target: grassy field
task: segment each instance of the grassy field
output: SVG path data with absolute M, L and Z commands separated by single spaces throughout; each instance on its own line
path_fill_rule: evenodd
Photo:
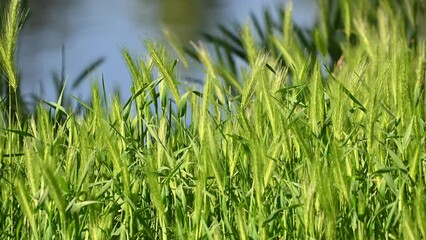
M 287 9 L 283 23 L 283 31 L 269 36 L 270 45 L 277 51 L 259 48 L 249 28 L 242 29 L 241 38 L 247 54 L 248 65 L 242 68 L 239 76 L 230 77 L 230 72 L 213 58 L 202 44 L 196 46 L 200 65 L 205 71 L 205 84 L 203 92 L 180 90 L 174 67 L 182 61 L 171 60 L 162 46 L 149 42 L 144 43 L 150 56 L 141 59 L 124 50 L 123 54 L 133 78 L 132 97 L 123 104 L 117 98 L 109 99 L 101 86 L 93 86 L 91 103 L 83 103 L 86 113 L 78 114 L 62 106 L 61 101 L 41 105 L 26 118 L 16 116 L 14 98 L 6 96 L 1 103 L 4 110 L 0 117 L 0 239 L 426 239 L 426 166 L 425 123 L 426 115 L 425 74 L 426 44 L 425 39 L 408 39 L 402 9 L 393 9 L 386 0 L 377 8 L 370 7 L 369 1 L 339 2 L 345 18 L 342 45 L 342 61 L 331 70 L 324 66 L 325 57 L 309 54 L 300 45 L 292 28 L 291 7 Z M 19 13 L 16 0 L 5 7 L 0 45 L 1 69 L 11 95 L 16 92 L 19 85 L 13 56 L 18 32 Z M 318 30 L 317 48 L 325 48 L 327 35 Z M 375 15 L 378 24 L 372 26 L 366 8 Z M 356 44 L 350 41 L 351 36 L 356 36 Z

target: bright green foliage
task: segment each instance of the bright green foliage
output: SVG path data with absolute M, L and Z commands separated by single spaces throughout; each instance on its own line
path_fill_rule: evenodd
M 133 80 L 132 96 L 124 105 L 116 99 L 108 100 L 94 85 L 91 103 L 84 103 L 86 114 L 79 116 L 61 107 L 61 99 L 47 110 L 42 106 L 25 123 L 8 125 L 4 118 L 0 118 L 0 239 L 300 239 L 426 239 L 426 213 L 425 84 L 425 39 L 419 38 L 415 47 L 407 40 L 401 16 L 384 3 L 375 9 L 379 24 L 371 27 L 361 6 L 369 1 L 342 1 L 345 25 L 359 40 L 358 44 L 342 43 L 344 61 L 330 72 L 316 55 L 307 55 L 294 37 L 290 18 L 283 19 L 285 36 L 273 33 L 268 39 L 281 55 L 261 53 L 248 28 L 244 29 L 242 42 L 248 54 L 249 64 L 241 69 L 242 80 L 229 83 L 228 71 L 220 61 L 214 61 L 202 44 L 196 47 L 198 56 L 206 71 L 204 93 L 192 90 L 180 95 L 174 70 L 177 61 L 170 61 L 155 44 L 146 43 L 151 58 L 145 60 L 133 58 L 128 51 L 122 52 Z M 328 43 L 325 23 L 319 30 L 318 44 Z M 284 59 L 291 64 L 286 68 L 274 63 Z M 10 142 L 13 147 L 10 153 L 6 147 Z M 328 1 L 321 1 L 325 7 Z
M 17 78 L 17 74 L 15 70 L 14 61 L 14 57 L 17 41 L 17 36 L 19 28 L 19 24 L 21 20 L 20 11 L 20 0 L 10 0 L 2 10 L 0 17 L 3 18 L 1 21 L 3 25 L 0 29 L 1 34 L 0 41 L 1 41 L 0 48 L 0 68 L 5 74 L 9 85 L 11 85 L 13 91 L 16 91 L 18 85 Z

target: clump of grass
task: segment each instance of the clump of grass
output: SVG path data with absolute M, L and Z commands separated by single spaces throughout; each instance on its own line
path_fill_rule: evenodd
M 241 70 L 241 82 L 235 82 L 236 89 L 231 90 L 222 74 L 228 71 L 223 65 L 214 61 L 203 45 L 196 45 L 198 57 L 206 71 L 204 92 L 180 92 L 174 70 L 177 61 L 169 59 L 161 47 L 152 43 L 146 43 L 150 56 L 146 60 L 122 51 L 133 80 L 132 96 L 123 104 L 116 97 L 110 100 L 94 85 L 91 103 L 80 102 L 86 109 L 85 116 L 79 116 L 57 104 L 50 104 L 51 110 L 41 105 L 32 117 L 22 123 L 0 122 L 8 131 L 0 131 L 0 146 L 12 143 L 13 159 L 1 148 L 1 178 L 0 237 L 7 239 L 103 239 L 107 238 L 150 239 L 228 239 L 307 238 L 330 239 L 364 238 L 417 239 L 426 238 L 425 213 L 425 138 L 424 127 L 426 102 L 424 93 L 426 41 L 422 38 L 414 48 L 406 38 L 401 16 L 385 0 L 376 10 L 380 25 L 371 25 L 363 13 L 362 3 L 343 1 L 352 11 L 345 22 L 360 40 L 356 46 L 348 42 L 341 46 L 346 60 L 332 72 L 315 55 L 307 56 L 293 38 L 291 19 L 285 18 L 285 35 L 278 32 L 270 36 L 270 44 L 278 49 L 279 56 L 259 50 L 249 29 L 245 29 L 242 42 L 248 54 L 249 64 Z M 274 64 L 284 59 L 293 63 L 288 68 Z M 21 137 L 10 137 L 11 132 Z

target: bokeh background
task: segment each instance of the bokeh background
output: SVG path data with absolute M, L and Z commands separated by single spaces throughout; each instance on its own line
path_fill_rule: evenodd
M 130 95 L 131 80 L 121 55 L 121 50 L 126 47 L 135 56 L 145 56 L 143 40 L 165 41 L 162 30 L 167 29 L 183 43 L 202 40 L 202 32 L 215 33 L 218 28 L 218 24 L 228 25 L 249 22 L 250 14 L 261 16 L 266 9 L 272 9 L 285 6 L 286 1 L 268 0 L 115 0 L 27 0 L 30 11 L 27 21 L 21 33 L 17 56 L 21 79 L 21 90 L 24 97 L 35 95 L 50 101 L 56 100 L 57 94 L 53 83 L 54 75 L 59 76 L 64 73 L 69 85 L 86 67 L 99 58 L 105 59 L 86 80 L 70 93 L 83 99 L 89 96 L 90 85 L 95 81 L 99 82 L 103 75 L 107 91 L 111 93 L 118 90 L 124 98 Z M 298 0 L 293 2 L 294 14 L 295 21 L 300 25 L 308 27 L 312 25 L 316 18 L 316 6 L 314 0 Z M 182 78 L 191 77 L 198 74 L 195 69 L 185 69 L 180 73 Z M 66 66 L 62 74 L 62 65 Z

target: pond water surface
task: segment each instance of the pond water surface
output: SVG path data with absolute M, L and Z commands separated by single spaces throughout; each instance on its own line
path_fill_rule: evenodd
M 201 38 L 202 32 L 215 32 L 219 23 L 226 24 L 241 23 L 249 21 L 251 11 L 258 16 L 266 9 L 284 5 L 286 1 L 270 0 L 95 0 L 28 0 L 31 11 L 27 22 L 21 33 L 17 55 L 21 78 L 21 92 L 27 97 L 33 94 L 50 101 L 55 101 L 57 95 L 53 82 L 53 75 L 61 75 L 62 58 L 64 59 L 65 75 L 69 85 L 85 67 L 101 57 L 105 60 L 88 80 L 71 91 L 72 95 L 85 98 L 90 95 L 90 87 L 91 81 L 98 81 L 104 76 L 107 91 L 119 90 L 124 99 L 129 96 L 131 82 L 130 77 L 121 55 L 121 50 L 125 48 L 129 49 L 133 55 L 144 56 L 145 52 L 142 40 L 164 40 L 162 29 L 167 28 L 182 41 L 196 41 Z M 302 25 L 308 26 L 313 24 L 316 15 L 314 0 L 296 0 L 293 4 L 295 20 Z

